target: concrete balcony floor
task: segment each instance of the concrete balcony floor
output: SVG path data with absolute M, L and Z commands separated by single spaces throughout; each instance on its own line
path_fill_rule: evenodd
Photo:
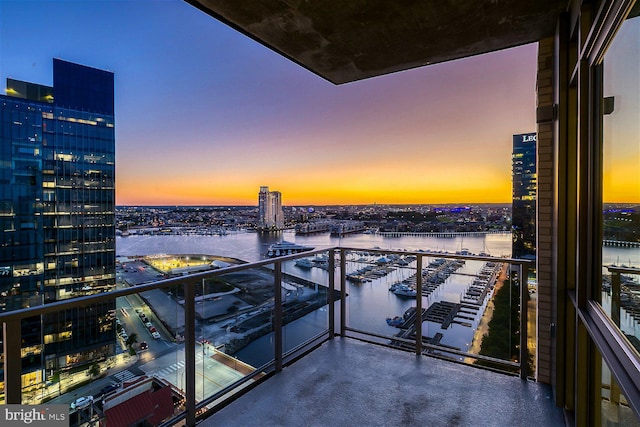
M 428 357 L 417 357 L 413 354 L 345 338 L 335 338 L 286 368 L 200 424 L 207 427 L 222 426 L 445 426 L 564 426 L 562 411 L 553 404 L 550 388 L 542 384 L 523 381 L 518 378 Z

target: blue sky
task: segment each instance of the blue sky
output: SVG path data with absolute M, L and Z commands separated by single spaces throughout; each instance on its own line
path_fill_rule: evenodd
M 537 45 L 530 45 L 482 56 L 417 69 L 339 86 L 333 85 L 231 29 L 184 2 L 176 0 L 141 1 L 137 0 L 0 0 L 0 78 L 10 77 L 42 84 L 52 84 L 52 57 L 115 72 L 116 92 L 117 204 L 254 204 L 259 186 L 266 185 L 283 193 L 284 204 L 375 203 L 509 202 L 511 195 L 511 134 L 535 131 L 535 75 Z

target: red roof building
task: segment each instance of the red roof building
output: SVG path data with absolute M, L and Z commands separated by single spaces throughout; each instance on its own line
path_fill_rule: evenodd
M 125 383 L 122 390 L 106 398 L 103 404 L 104 418 L 101 422 L 101 427 L 126 427 L 138 425 L 156 425 L 174 414 L 174 407 L 173 391 L 171 386 L 159 379 L 143 376 L 129 383 Z

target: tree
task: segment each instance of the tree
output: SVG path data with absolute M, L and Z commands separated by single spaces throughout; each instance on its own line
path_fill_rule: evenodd
M 88 373 L 91 378 L 98 376 L 100 373 L 100 368 L 98 364 L 99 363 L 93 363 L 90 368 L 89 367 Z
M 514 360 L 519 358 L 519 312 L 518 308 L 520 303 L 519 294 L 519 287 L 513 279 L 506 279 L 503 286 L 496 292 L 493 298 L 494 306 L 494 310 L 492 318 L 488 326 L 490 331 L 482 338 L 480 354 L 504 360 Z M 475 363 L 479 365 L 494 367 L 499 369 L 503 368 L 501 365 L 486 361 L 479 360 Z M 528 304 L 525 300 L 524 304 Z
M 126 340 L 125 343 L 128 346 L 126 347 L 130 347 L 135 343 L 137 343 L 138 337 L 137 338 L 137 333 L 131 333 Z

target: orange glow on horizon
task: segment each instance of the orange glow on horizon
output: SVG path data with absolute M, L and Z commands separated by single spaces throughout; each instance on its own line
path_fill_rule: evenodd
M 333 205 L 382 204 L 440 204 L 463 203 L 511 203 L 511 176 L 493 176 L 489 173 L 472 173 L 467 176 L 456 176 L 455 171 L 444 171 L 422 176 L 373 170 L 346 172 L 342 174 L 313 172 L 300 179 L 289 179 L 283 174 L 276 174 L 272 177 L 257 181 L 252 177 L 234 177 L 225 183 L 222 177 L 213 175 L 179 179 L 171 177 L 136 180 L 133 185 L 123 179 L 117 186 L 117 205 L 257 205 L 257 193 L 261 185 L 267 185 L 272 191 L 281 191 L 284 205 Z M 629 180 L 612 180 L 605 177 L 604 202 L 609 203 L 640 203 L 640 190 L 637 183 Z M 638 173 L 631 166 L 629 173 Z
M 435 204 L 458 203 L 511 203 L 511 190 L 509 181 L 500 186 L 493 186 L 488 182 L 480 180 L 468 182 L 462 179 L 454 183 L 450 182 L 445 188 L 436 181 L 384 181 L 373 183 L 353 181 L 341 184 L 329 176 L 328 182 L 318 181 L 299 183 L 277 180 L 253 183 L 247 186 L 208 187 L 202 184 L 196 185 L 180 185 L 155 181 L 139 182 L 133 187 L 118 187 L 117 205 L 257 205 L 257 193 L 261 185 L 267 185 L 273 191 L 281 191 L 284 205 L 294 205 L 387 204 Z

